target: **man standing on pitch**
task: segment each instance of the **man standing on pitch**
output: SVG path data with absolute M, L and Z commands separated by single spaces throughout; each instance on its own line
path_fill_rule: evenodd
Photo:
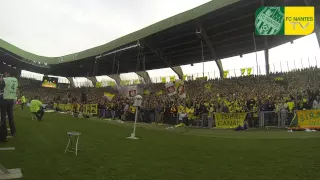
M 3 102 L 1 106 L 1 123 L 3 123 L 6 127 L 6 117 L 8 114 L 9 124 L 10 125 L 11 135 L 14 137 L 16 134 L 16 130 L 14 122 L 13 113 L 14 102 L 17 96 L 17 94 L 18 80 L 14 77 L 9 74 L 11 73 L 7 73 L 6 71 L 5 76 L 3 79 L 4 84 L 3 97 Z

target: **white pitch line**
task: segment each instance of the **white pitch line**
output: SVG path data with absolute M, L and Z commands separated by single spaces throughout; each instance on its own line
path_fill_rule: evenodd
M 7 147 L 3 148 L 0 148 L 0 150 L 4 150 L 2 151 L 7 150 L 15 150 L 15 147 Z

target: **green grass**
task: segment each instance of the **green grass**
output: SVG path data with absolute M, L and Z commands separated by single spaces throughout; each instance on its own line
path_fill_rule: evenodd
M 46 114 L 44 121 L 40 122 L 31 120 L 30 115 L 26 111 L 22 113 L 17 109 L 15 113 L 17 132 L 17 137 L 6 143 L 0 143 L 0 147 L 11 146 L 17 147 L 15 151 L 0 151 L 0 163 L 8 168 L 22 168 L 24 180 L 70 180 L 74 179 L 81 180 L 186 180 L 210 180 L 214 179 L 225 180 L 233 180 L 237 179 L 244 180 L 297 180 L 306 179 L 315 180 L 320 178 L 319 168 L 320 164 L 320 133 L 295 132 L 291 133 L 283 131 L 258 131 L 236 132 L 229 130 L 207 130 L 184 128 L 166 130 L 164 126 L 155 126 L 148 124 L 142 124 L 138 126 L 137 131 L 138 140 L 130 140 L 126 138 L 132 132 L 132 123 L 119 124 L 101 120 L 89 120 L 73 118 L 69 116 L 57 114 Z M 77 155 L 70 153 L 64 153 L 64 149 L 67 143 L 66 131 L 81 131 L 80 142 L 81 152 Z

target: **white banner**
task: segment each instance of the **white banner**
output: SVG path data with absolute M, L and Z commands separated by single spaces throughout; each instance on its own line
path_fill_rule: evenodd
M 143 92 L 143 88 L 138 87 L 140 86 L 134 85 L 132 86 L 127 86 L 122 88 L 122 94 L 127 97 L 130 98 L 132 98 L 139 94 L 142 94 Z
M 176 80 L 175 83 L 177 90 L 177 92 L 180 98 L 186 98 L 186 94 L 185 89 L 184 81 L 178 80 Z
M 175 84 L 172 83 L 174 82 L 168 82 L 170 83 L 166 83 L 165 86 L 167 92 L 169 96 L 175 95 L 176 93 L 176 89 Z

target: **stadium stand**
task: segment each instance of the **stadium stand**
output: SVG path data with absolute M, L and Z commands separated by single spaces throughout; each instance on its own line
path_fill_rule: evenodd
M 216 112 L 232 113 L 243 112 L 249 112 L 248 119 L 250 126 L 258 126 L 258 115 L 260 111 L 265 111 L 278 112 L 282 110 L 288 113 L 292 113 L 296 110 L 309 109 L 313 108 L 314 103 L 319 95 L 319 82 L 318 84 L 320 69 L 314 67 L 305 69 L 297 70 L 291 72 L 270 74 L 269 76 L 246 76 L 226 79 L 222 80 L 218 79 L 210 79 L 206 80 L 200 79 L 196 80 L 186 81 L 187 98 L 182 99 L 177 96 L 168 96 L 165 92 L 164 83 L 152 84 L 148 89 L 148 93 L 143 94 L 144 103 L 140 111 L 146 113 L 142 113 L 140 121 L 151 122 L 156 122 L 160 111 L 164 111 L 165 123 L 176 124 L 177 113 L 183 109 L 188 112 L 189 117 L 195 122 L 198 118 L 203 118 L 201 114 L 207 114 L 211 107 Z M 23 95 L 29 100 L 38 94 L 44 103 L 53 105 L 53 103 L 67 104 L 70 103 L 80 105 L 80 92 L 87 92 L 87 104 L 97 104 L 98 111 L 97 116 L 101 118 L 112 118 L 112 111 L 116 111 L 116 118 L 122 118 L 124 120 L 133 120 L 135 109 L 131 107 L 133 104 L 132 100 L 119 93 L 116 89 L 111 87 L 103 88 L 67 88 L 51 89 L 40 87 L 39 81 L 22 78 L 20 80 L 20 96 Z M 116 95 L 111 102 L 104 96 L 105 92 Z M 286 125 L 291 124 L 288 118 Z

